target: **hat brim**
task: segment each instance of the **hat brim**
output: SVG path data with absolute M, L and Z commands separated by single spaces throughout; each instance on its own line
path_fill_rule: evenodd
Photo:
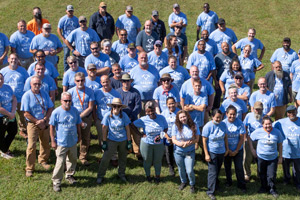
M 122 110 L 123 108 L 127 108 L 127 106 L 122 104 L 118 104 L 112 103 L 111 104 L 107 104 L 107 106 L 112 107 L 114 105 L 116 105 L 121 106 Z
M 135 79 L 121 79 L 121 81 L 129 81 L 127 80 L 133 81 Z

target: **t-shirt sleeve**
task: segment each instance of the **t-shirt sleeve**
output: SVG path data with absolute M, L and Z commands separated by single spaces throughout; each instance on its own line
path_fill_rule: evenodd
M 142 119 L 138 119 L 133 122 L 136 127 L 140 128 L 144 128 L 145 126 L 145 124 L 143 120 Z
M 136 38 L 136 46 L 142 46 L 142 32 L 139 32 Z

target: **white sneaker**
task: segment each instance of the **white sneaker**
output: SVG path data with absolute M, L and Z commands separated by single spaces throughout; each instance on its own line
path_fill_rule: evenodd
M 14 158 L 14 157 L 6 153 L 3 153 L 2 151 L 0 152 L 1 156 L 2 157 L 6 159 L 10 159 Z

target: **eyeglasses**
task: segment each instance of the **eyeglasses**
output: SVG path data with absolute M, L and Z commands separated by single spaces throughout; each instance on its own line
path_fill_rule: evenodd
M 80 80 L 76 80 L 76 82 L 84 82 L 86 80 L 82 79 Z
M 121 108 L 123 106 L 117 105 L 112 105 L 113 108 Z
M 87 21 L 84 20 L 82 20 L 78 22 L 82 23 L 85 23 Z
M 94 72 L 97 70 L 94 68 L 93 69 L 89 69 L 89 71 Z
M 170 79 L 162 79 L 162 82 L 170 82 L 172 80 Z
M 67 103 L 69 102 L 70 103 L 73 101 L 71 100 L 62 100 Z
M 107 7 L 106 6 L 102 6 L 101 8 L 106 9 Z
M 33 85 L 41 86 L 43 84 L 39 83 L 33 83 Z
M 75 62 L 69 62 L 70 65 L 77 63 Z
M 95 47 L 97 48 L 91 48 L 91 50 L 98 50 L 99 47 Z

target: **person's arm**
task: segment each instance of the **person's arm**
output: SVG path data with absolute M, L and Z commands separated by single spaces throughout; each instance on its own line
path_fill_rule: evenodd
M 277 146 L 279 155 L 278 156 L 278 164 L 281 164 L 282 162 L 282 143 L 278 143 Z
M 293 101 L 292 87 L 291 85 L 288 89 L 289 94 L 290 98 L 289 99 L 289 103 L 292 103 Z
M 81 139 L 81 124 L 77 124 L 77 131 L 78 139 L 77 143 L 80 143 Z
M 175 146 L 183 147 L 184 146 L 184 142 L 178 141 L 176 138 L 176 136 L 172 136 L 172 140 L 173 144 L 177 145 Z
M 261 53 L 258 59 L 261 61 L 263 58 L 265 51 L 265 45 L 261 51 Z
M 11 53 L 16 53 L 16 48 L 12 47 L 11 48 Z
M 97 69 L 96 74 L 97 76 L 108 75 L 110 71 L 110 68 L 108 67 L 103 67 L 105 68 Z
M 246 134 L 240 134 L 239 136 L 239 140 L 236 150 L 232 152 L 231 156 L 234 156 L 238 154 L 239 150 L 240 150 L 242 145 L 243 145 L 244 141 L 244 135 Z
M 55 151 L 57 147 L 57 143 L 55 141 L 55 127 L 52 125 L 50 125 L 50 132 L 51 146 Z
M 94 104 L 92 113 L 92 117 L 95 124 L 96 123 L 97 117 L 97 113 L 96 104 Z
M 138 46 L 136 47 L 139 52 L 145 52 L 145 50 L 141 47 L 143 46 Z
M 264 65 L 262 64 L 260 65 L 253 71 L 256 71 L 254 72 L 259 71 L 264 68 Z
M 220 85 L 219 87 L 219 83 L 217 79 L 217 70 L 213 70 L 211 71 L 212 73 L 213 80 L 215 84 L 215 89 L 219 89 Z
M 183 49 L 183 58 L 186 58 L 188 54 L 188 46 L 184 46 Z M 182 64 L 182 66 L 183 66 L 183 65 Z
M 127 138 L 127 141 L 131 141 L 131 137 L 130 128 L 128 124 L 127 126 L 125 126 Z
M 226 151 L 224 155 L 225 156 L 227 156 L 229 152 L 228 140 L 228 136 L 226 133 L 224 138 Z
M 247 135 L 247 139 L 251 152 L 254 158 L 255 157 L 256 158 L 257 157 L 256 150 L 257 149 L 254 149 L 253 145 L 253 141 L 251 139 L 249 135 Z
M 103 142 L 106 142 L 107 140 L 108 130 L 108 126 L 104 125 L 102 127 L 102 132 L 103 136 L 102 140 L 103 138 Z
M 265 115 L 268 115 L 270 118 L 275 112 L 275 107 L 272 107 L 268 113 Z
M 197 26 L 196 37 L 196 41 L 200 40 L 199 39 L 200 27 L 201 26 Z
M 141 105 L 141 99 L 140 95 L 136 93 L 134 101 L 135 103 L 135 105 L 132 111 L 132 116 L 136 116 L 140 113 L 142 108 Z
M 242 120 L 244 120 L 246 116 L 247 113 L 243 113 L 242 116 Z
M 139 33 L 141 29 L 139 28 L 137 28 L 137 35 Z
M 62 34 L 62 29 L 58 27 L 57 30 L 58 35 L 63 42 L 65 43 L 65 39 L 63 35 Z
M 182 67 L 183 65 L 183 60 L 182 56 L 179 56 L 179 63 Z
M 117 26 L 115 30 L 116 30 L 116 35 L 119 36 L 119 30 L 120 30 Z
M 237 54 L 237 50 L 235 44 L 233 44 L 232 47 L 232 52 L 236 54 Z
M 223 85 L 225 85 L 223 81 L 219 80 L 219 85 L 221 89 L 222 95 L 226 96 L 225 95 L 225 86 Z
M 185 100 L 184 98 L 180 97 L 180 102 L 181 108 L 184 108 L 184 104 Z M 300 99 L 299 102 L 300 103 Z M 299 104 L 299 105 L 300 105 L 300 104 Z
M 51 90 L 53 91 L 50 91 L 49 95 L 51 100 L 52 100 L 53 104 L 55 103 L 55 90 Z
M 9 50 L 9 46 L 6 46 L 4 52 L 0 58 L 0 65 L 4 64 L 3 63 L 4 58 L 7 56 Z
M 157 100 L 155 100 L 155 110 L 157 114 L 160 114 L 159 101 Z
M 87 116 L 93 111 L 94 101 L 89 101 L 89 103 L 88 108 L 83 111 L 80 115 L 80 117 L 81 119 Z
M 63 92 L 67 92 L 68 88 L 67 86 L 63 86 Z
M 190 105 L 190 107 L 194 110 L 201 111 L 201 112 L 205 111 L 206 105 L 207 104 L 202 104 L 198 106 L 194 105 Z
M 45 116 L 42 120 L 44 120 L 45 125 L 48 124 L 50 116 L 51 116 L 52 112 L 54 109 L 54 107 L 50 108 L 48 108 L 48 109 Z
M 241 95 L 237 95 L 237 99 L 238 98 L 242 100 L 247 101 L 248 99 L 247 93 L 248 94 L 246 91 Z
M 34 53 L 38 50 L 36 49 L 30 49 L 29 52 L 33 54 L 36 54 Z M 1 57 L 0 59 L 1 61 Z
M 67 40 L 65 40 L 65 43 L 72 53 L 72 54 L 76 56 L 80 56 L 81 55 L 77 50 L 72 47 L 71 43 Z
M 13 103 L 12 107 L 12 111 L 10 112 L 5 109 L 5 108 L 0 105 L 0 113 L 5 116 L 8 116 L 10 120 L 11 119 L 14 119 L 15 117 L 16 107 L 17 103 L 15 98 L 15 96 L 13 100 L 12 104 Z
M 293 75 L 294 74 L 290 73 L 290 79 L 293 80 Z
M 214 102 L 214 94 L 210 94 L 212 95 L 209 95 L 208 100 L 208 104 L 206 108 L 207 113 L 208 112 L 212 109 Z
M 63 49 L 63 47 L 60 47 L 55 50 L 49 52 L 51 53 L 48 53 L 52 56 L 54 56 L 60 53 Z
M 207 138 L 203 136 L 202 135 L 203 149 L 205 154 L 205 158 L 206 162 L 211 162 L 211 160 L 210 156 L 208 152 L 207 143 L 208 138 Z

